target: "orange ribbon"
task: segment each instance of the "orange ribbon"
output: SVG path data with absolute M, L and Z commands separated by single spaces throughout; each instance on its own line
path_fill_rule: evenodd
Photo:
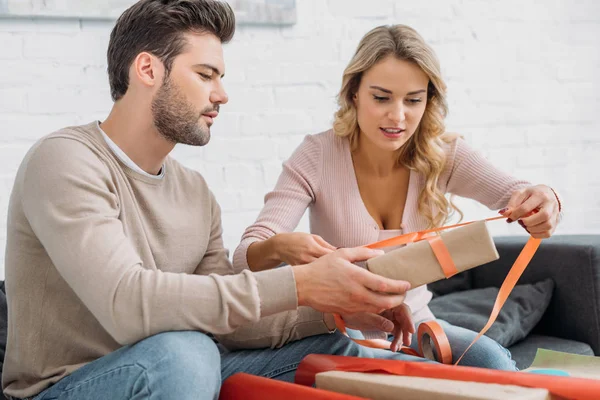
M 423 240 L 428 241 L 447 279 L 458 272 L 447 248 L 439 236 L 431 236 L 431 234 L 445 230 L 467 225 L 477 221 L 468 222 L 405 234 L 367 245 L 365 247 L 376 249 L 407 244 Z M 484 327 L 455 363 L 456 366 L 477 340 L 487 332 L 494 322 L 520 277 L 523 273 L 540 245 L 541 240 L 530 237 L 508 274 L 500 288 L 492 311 L 489 319 Z M 408 354 L 424 357 L 428 355 L 423 352 L 423 344 L 428 345 L 429 341 L 426 336 L 430 337 L 440 360 L 444 364 L 452 364 L 452 354 L 450 345 L 446 335 L 440 325 L 434 321 L 428 321 L 420 324 L 417 334 L 420 353 L 404 346 L 400 350 Z M 381 339 L 377 340 L 364 340 L 352 339 L 357 343 L 367 347 L 382 349 L 390 349 L 391 345 L 389 341 Z M 336 326 L 340 332 L 347 336 L 345 325 L 340 315 L 334 315 Z M 484 219 L 486 221 L 492 221 L 506 218 L 502 216 Z
M 385 248 L 388 247 L 402 245 L 419 241 L 424 239 L 431 234 L 450 229 L 468 225 L 479 221 L 471 221 L 462 223 L 425 230 L 417 232 L 409 233 L 397 236 L 380 241 L 369 244 L 363 247 L 375 249 Z M 492 221 L 507 218 L 502 216 L 501 216 L 484 219 L 484 221 Z

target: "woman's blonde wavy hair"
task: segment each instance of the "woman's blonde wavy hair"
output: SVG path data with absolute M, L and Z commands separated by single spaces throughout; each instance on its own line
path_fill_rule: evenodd
M 349 138 L 352 151 L 356 150 L 360 130 L 357 119 L 357 112 L 353 98 L 359 87 L 363 73 L 387 56 L 392 55 L 399 59 L 412 62 L 419 66 L 429 77 L 426 108 L 417 130 L 407 143 L 398 150 L 398 162 L 422 174 L 426 179 L 425 189 L 419 194 L 418 211 L 427 219 L 430 228 L 443 225 L 455 211 L 462 217 L 462 213 L 451 199 L 447 199 L 444 194 L 438 187 L 438 181 L 446 162 L 443 144 L 454 139 L 456 135 L 445 134 L 444 119 L 447 115 L 446 86 L 441 76 L 439 61 L 432 49 L 414 29 L 404 25 L 379 26 L 370 31 L 362 38 L 352 59 L 344 71 L 341 89 L 338 96 L 338 109 L 334 117 L 333 129 L 336 135 Z

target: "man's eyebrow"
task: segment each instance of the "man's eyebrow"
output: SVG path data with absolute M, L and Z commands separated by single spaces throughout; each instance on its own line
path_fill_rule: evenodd
M 224 74 L 222 74 L 218 68 L 210 64 L 206 64 L 202 63 L 203 64 L 196 64 L 192 67 L 201 67 L 211 69 L 214 73 L 218 75 L 222 78 L 226 75 Z

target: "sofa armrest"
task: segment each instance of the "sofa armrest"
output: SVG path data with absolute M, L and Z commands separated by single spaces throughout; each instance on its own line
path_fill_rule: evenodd
M 596 355 L 600 355 L 600 235 L 559 235 L 543 241 L 533 259 L 518 283 L 534 283 L 550 277 L 554 282 L 555 288 L 551 302 L 544 316 L 534 331 L 538 333 L 584 342 L 591 346 Z M 525 244 L 527 237 L 497 237 L 495 241 L 500 256 L 499 260 L 473 269 L 470 279 L 473 288 L 499 287 Z

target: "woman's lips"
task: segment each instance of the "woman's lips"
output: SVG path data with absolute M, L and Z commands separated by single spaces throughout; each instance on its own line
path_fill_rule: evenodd
M 381 128 L 380 126 L 380 132 L 384 134 L 385 137 L 396 139 L 401 137 L 405 131 L 404 129 L 396 128 Z

